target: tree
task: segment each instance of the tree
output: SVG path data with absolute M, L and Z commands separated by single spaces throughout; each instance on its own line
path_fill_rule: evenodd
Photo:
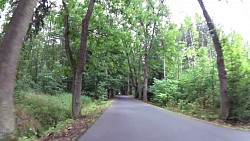
M 220 105 L 220 113 L 221 119 L 226 120 L 228 116 L 229 112 L 228 96 L 227 87 L 227 75 L 226 73 L 224 61 L 222 47 L 219 40 L 216 29 L 213 22 L 206 9 L 202 0 L 198 0 L 198 1 L 203 12 L 204 17 L 205 17 L 210 34 L 212 38 L 217 55 L 217 66 L 219 78 L 220 84 L 220 98 L 221 96 Z
M 73 53 L 70 46 L 70 40 L 69 35 L 70 31 L 69 27 L 70 29 L 69 25 L 70 27 L 69 22 L 69 11 L 66 3 L 64 0 L 62 1 L 65 13 L 64 16 L 64 43 L 67 59 L 72 71 L 73 76 L 74 76 L 76 68 L 75 61 L 75 59 L 73 57 Z M 73 88 L 74 90 L 73 86 L 74 86 L 73 84 L 71 89 L 73 93 Z M 73 80 L 74 82 L 74 79 Z
M 82 30 L 80 47 L 79 54 L 79 58 L 77 62 L 76 67 L 73 85 L 72 105 L 72 114 L 73 118 L 77 118 L 80 116 L 81 112 L 81 99 L 80 99 L 82 88 L 82 75 L 85 63 L 86 63 L 86 58 L 87 52 L 86 54 L 87 48 L 87 43 L 88 27 L 91 16 L 93 11 L 95 0 L 90 0 L 89 3 L 88 9 L 84 19 L 83 18 L 82 25 Z
M 22 46 L 22 43 L 27 32 L 29 23 L 35 8 L 37 0 L 21 0 L 15 11 L 6 30 L 3 40 L 0 47 L 0 85 L 1 83 L 0 92 L 0 140 L 15 140 L 15 123 L 14 114 L 13 93 L 15 81 L 17 64 L 19 53 Z

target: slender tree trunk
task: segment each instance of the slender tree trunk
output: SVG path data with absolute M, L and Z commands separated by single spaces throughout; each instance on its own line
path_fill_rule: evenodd
M 134 75 L 135 81 L 134 88 L 135 98 L 138 98 L 139 97 L 138 88 L 138 79 L 136 73 L 136 68 L 134 68 Z
M 82 74 L 86 60 L 87 43 L 88 27 L 89 22 L 93 11 L 94 7 L 95 0 L 90 0 L 89 3 L 88 9 L 84 19 L 83 18 L 82 25 L 82 31 L 80 48 L 79 55 L 79 59 L 77 63 L 77 68 L 76 66 L 74 85 L 74 89 L 72 97 L 72 115 L 74 119 L 75 119 L 79 117 L 81 113 L 81 99 L 80 99 L 82 88 Z
M 133 89 L 136 89 L 135 78 L 133 72 L 132 67 L 128 53 L 126 53 L 127 59 L 128 64 L 130 73 L 130 77 L 127 78 L 131 78 L 131 82 L 133 87 L 135 88 Z M 135 92 L 135 94 L 136 94 L 136 93 Z
M 206 9 L 202 0 L 198 0 L 198 1 L 203 12 L 203 14 L 206 20 L 208 28 L 209 28 L 210 34 L 212 38 L 215 48 L 217 55 L 217 66 L 220 84 L 220 92 L 221 100 L 220 105 L 221 115 L 221 119 L 226 120 L 228 116 L 229 112 L 228 94 L 227 91 L 227 79 L 225 67 L 223 56 L 222 46 L 221 46 L 218 35 L 217 34 L 216 29 L 213 22 L 208 13 Z
M 40 59 L 39 56 L 40 48 L 36 47 L 34 48 L 38 48 L 36 50 L 36 57 L 35 55 L 36 60 L 35 63 L 36 61 L 35 66 L 35 74 L 33 79 L 36 84 L 38 83 L 38 75 L 39 71 L 38 73 L 39 69 L 39 66 L 40 62 L 39 63 Z
M 105 70 L 106 80 L 108 80 L 108 74 L 109 76 L 108 71 L 108 67 L 106 66 Z M 106 91 L 106 98 L 109 99 L 109 88 L 107 88 Z
M 142 57 L 140 54 L 139 60 L 138 73 L 138 89 L 137 87 L 138 91 L 138 99 L 141 100 L 142 99 L 142 95 L 141 82 L 141 67 Z
M 75 64 L 73 58 L 73 53 L 70 47 L 69 32 L 70 34 L 69 27 L 69 15 L 67 6 L 64 0 L 62 1 L 65 12 L 64 19 L 64 44 L 67 57 L 69 65 L 70 65 L 73 71 L 75 70 Z
M 130 75 L 128 73 L 128 78 L 127 87 L 128 85 L 127 90 L 129 96 L 130 94 L 130 90 L 131 92 L 130 85 L 131 85 L 130 82 Z
M 166 56 L 164 52 L 164 58 L 163 64 L 164 70 L 164 81 L 166 78 L 166 57 L 165 56 Z
M 76 72 L 76 60 L 74 60 L 73 55 L 73 53 L 70 46 L 70 42 L 69 33 L 70 35 L 69 27 L 70 29 L 69 20 L 69 13 L 67 5 L 64 0 L 62 0 L 63 6 L 65 11 L 64 20 L 64 42 L 65 50 L 69 66 L 71 67 L 73 77 L 72 80 L 70 91 L 73 93 L 74 93 L 74 87 L 75 77 L 74 79 Z
M 135 98 L 138 98 L 139 94 L 138 93 L 138 79 L 136 71 L 137 73 L 136 68 L 134 65 L 133 69 L 134 83 L 133 87 L 134 87 Z M 135 54 L 132 54 L 132 59 L 135 60 Z M 132 52 L 133 52 L 133 51 L 132 50 Z M 132 89 L 132 88 L 131 87 L 131 89 Z
M 0 48 L 0 140 L 4 140 L 8 141 L 15 140 L 15 125 L 14 112 L 13 95 L 16 73 L 17 64 L 20 51 L 24 38 L 27 32 L 32 15 L 37 2 L 37 0 L 20 0 L 19 4 L 14 12 L 9 24 L 7 28 L 2 42 Z
M 144 79 L 143 94 L 143 101 L 147 102 L 148 101 L 147 97 L 147 93 L 148 79 L 148 60 L 147 56 L 148 58 L 147 53 L 146 51 L 144 58 L 145 56 L 144 61 L 145 61 L 144 68 Z

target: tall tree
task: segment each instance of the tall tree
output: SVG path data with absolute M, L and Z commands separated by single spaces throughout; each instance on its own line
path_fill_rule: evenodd
M 73 58 L 73 53 L 70 47 L 69 34 L 70 30 L 69 32 L 70 28 L 69 30 L 70 26 L 69 28 L 69 13 L 67 5 L 65 1 L 63 0 L 62 1 L 65 12 L 64 17 L 64 44 L 66 53 L 68 60 L 68 62 L 70 66 L 74 73 L 75 69 L 75 60 Z
M 3 40 L 0 47 L 0 85 L 1 83 L 0 92 L 0 140 L 15 140 L 15 123 L 14 115 L 13 92 L 15 80 L 17 64 L 20 50 L 25 36 L 27 32 L 29 24 L 37 2 L 37 0 L 21 0 L 15 11 L 6 30 Z
M 219 78 L 220 84 L 220 98 L 221 96 L 220 105 L 221 119 L 225 120 L 226 119 L 227 119 L 229 112 L 228 98 L 227 85 L 227 78 L 224 61 L 222 47 L 218 37 L 216 29 L 213 22 L 206 9 L 202 0 L 198 0 L 198 1 L 203 12 L 204 17 L 205 17 L 210 34 L 212 38 L 217 55 L 217 66 Z
M 146 4 L 147 12 L 150 12 L 143 18 L 145 19 L 140 19 L 140 23 L 143 28 L 144 28 L 144 41 L 145 43 L 143 44 L 144 48 L 143 50 L 144 50 L 143 56 L 144 62 L 143 71 L 144 75 L 143 92 L 143 101 L 147 102 L 148 101 L 148 97 L 147 95 L 148 91 L 148 87 L 149 69 L 149 63 L 153 48 L 155 45 L 155 40 L 157 32 L 160 28 L 160 25 L 162 21 L 159 19 L 161 19 L 163 15 L 162 13 L 166 11 L 167 13 L 167 8 L 163 5 L 164 0 L 160 0 L 158 4 L 156 4 L 152 1 L 147 1 L 147 6 Z
M 86 54 L 87 48 L 87 43 L 88 27 L 89 23 L 94 7 L 95 0 L 90 0 L 89 3 L 88 9 L 84 19 L 83 18 L 82 25 L 82 30 L 80 47 L 78 59 L 76 66 L 75 74 L 74 79 L 73 86 L 72 105 L 72 114 L 73 118 L 77 118 L 80 116 L 81 112 L 81 99 L 80 99 L 82 88 L 82 75 L 84 67 L 86 61 L 86 57 L 87 53 Z

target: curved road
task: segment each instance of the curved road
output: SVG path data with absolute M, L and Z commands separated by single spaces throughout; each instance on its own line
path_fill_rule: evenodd
M 80 141 L 250 141 L 250 132 L 237 130 L 221 127 L 204 122 L 199 121 L 180 116 L 175 114 L 155 107 L 150 105 L 130 98 L 126 96 L 117 96 L 112 104 L 93 125 L 80 139 Z

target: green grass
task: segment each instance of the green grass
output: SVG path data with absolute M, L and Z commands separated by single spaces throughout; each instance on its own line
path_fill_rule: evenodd
M 63 93 L 55 95 L 48 95 L 41 93 L 33 91 L 27 92 L 20 92 L 15 94 L 16 115 L 17 127 L 18 136 L 24 136 L 23 139 L 28 138 L 34 138 L 42 136 L 48 132 L 48 130 L 53 130 L 71 122 L 72 122 L 71 117 L 71 109 L 72 95 L 68 93 Z M 83 96 L 81 98 L 83 110 L 81 113 L 86 114 L 98 108 L 98 103 L 93 101 L 91 97 Z

